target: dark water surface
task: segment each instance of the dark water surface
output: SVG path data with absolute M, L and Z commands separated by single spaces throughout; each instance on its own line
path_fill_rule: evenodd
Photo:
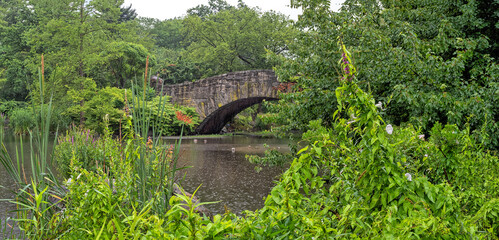
M 12 219 L 18 218 L 15 213 L 16 208 L 15 204 L 9 202 L 8 200 L 14 199 L 18 188 L 16 183 L 8 173 L 3 165 L 0 164 L 0 217 L 1 221 L 0 230 L 3 234 L 4 228 L 7 228 L 6 234 L 9 235 L 10 230 L 10 226 L 16 226 L 15 222 Z M 21 156 L 24 157 L 24 161 L 19 163 L 24 166 L 24 172 L 21 173 L 21 177 L 25 178 L 29 183 L 31 174 L 31 166 L 29 161 L 31 152 L 31 145 L 29 136 L 21 136 L 5 133 L 3 140 L 6 148 L 15 164 L 16 164 L 17 154 L 21 160 Z M 48 146 L 51 152 L 53 144 L 52 145 L 54 138 L 49 138 L 50 142 Z M 14 233 L 19 234 L 19 229 L 15 227 Z M 57 171 L 52 167 L 54 173 L 57 174 Z M 5 236 L 0 235 L 0 239 Z M 22 137 L 22 146 L 21 143 L 21 139 Z
M 262 155 L 265 150 L 264 143 L 270 148 L 277 149 L 282 152 L 288 152 L 289 148 L 286 140 L 270 138 L 259 138 L 243 136 L 227 136 L 216 138 L 195 138 L 183 139 L 180 153 L 179 166 L 193 166 L 185 171 L 185 178 L 181 183 L 185 190 L 192 193 L 200 186 L 196 194 L 203 202 L 220 201 L 214 204 L 205 205 L 213 214 L 221 214 L 225 212 L 225 207 L 238 214 L 245 210 L 255 210 L 262 207 L 264 202 L 263 198 L 268 195 L 280 175 L 284 171 L 284 167 L 265 167 L 259 172 L 255 172 L 255 166 L 245 159 L 246 154 Z M 176 140 L 169 139 L 170 144 Z
M 185 177 L 181 184 L 185 190 L 192 193 L 200 186 L 196 196 L 204 202 L 220 201 L 214 204 L 205 205 L 213 214 L 220 214 L 225 212 L 225 207 L 238 214 L 245 210 L 255 210 L 263 206 L 263 198 L 267 195 L 285 167 L 265 167 L 259 173 L 254 170 L 255 166 L 249 163 L 245 158 L 245 154 L 253 154 L 262 155 L 265 150 L 264 144 L 283 152 L 288 152 L 289 148 L 286 140 L 270 138 L 260 138 L 244 136 L 221 136 L 219 137 L 191 137 L 183 138 L 178 166 L 193 166 L 177 174 L 180 178 Z M 16 185 L 4 168 L 0 165 L 0 185 L 4 187 L 0 188 L 0 199 L 12 199 L 15 195 Z M 5 135 L 4 142 L 13 159 L 15 159 L 16 145 L 20 153 L 19 137 Z M 6 216 L 13 216 L 9 211 L 15 210 L 15 205 L 2 201 L 0 205 L 0 214 L 4 221 Z M 29 159 L 30 150 L 28 137 L 23 138 L 24 155 L 25 159 Z M 25 164 L 26 176 L 30 175 L 30 167 L 27 160 Z M 174 138 L 165 139 L 166 144 L 172 144 L 177 140 Z

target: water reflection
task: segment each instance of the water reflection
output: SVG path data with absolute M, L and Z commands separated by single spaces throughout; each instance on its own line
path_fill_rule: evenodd
M 196 194 L 203 202 L 220 201 L 217 203 L 205 206 L 213 213 L 218 214 L 224 213 L 224 205 L 233 212 L 238 214 L 245 210 L 255 210 L 262 207 L 264 202 L 263 198 L 268 195 L 278 177 L 284 169 L 283 167 L 269 167 L 263 168 L 258 174 L 254 169 L 255 166 L 249 163 L 245 158 L 245 154 L 255 154 L 262 155 L 265 149 L 263 145 L 265 143 L 272 148 L 278 148 L 282 151 L 289 151 L 286 141 L 278 139 L 266 139 L 241 136 L 231 136 L 219 138 L 184 139 L 182 142 L 181 154 L 179 161 L 179 166 L 193 166 L 185 171 L 186 176 L 181 185 L 189 192 L 194 192 L 198 186 L 202 185 Z M 175 141 L 170 139 L 169 144 Z
M 25 137 L 21 137 L 23 138 L 22 148 L 21 149 L 20 138 L 18 135 L 10 135 L 6 134 L 3 138 L 5 146 L 13 161 L 16 161 L 16 151 L 19 156 L 23 154 L 25 159 L 29 159 L 30 153 L 30 145 L 29 138 Z M 17 190 L 17 184 L 8 173 L 2 164 L 0 167 L 0 185 L 2 188 L 0 192 L 0 199 L 14 199 Z M 15 205 L 7 202 L 2 201 L 0 204 L 0 215 L 4 215 L 6 213 L 15 209 Z M 26 174 L 31 174 L 31 166 L 26 160 L 23 166 Z

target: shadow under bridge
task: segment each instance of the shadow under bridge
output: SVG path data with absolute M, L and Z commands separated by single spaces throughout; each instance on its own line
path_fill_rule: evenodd
M 207 116 L 199 126 L 197 127 L 195 132 L 198 134 L 216 134 L 220 133 L 223 128 L 232 118 L 245 109 L 253 105 L 258 104 L 264 101 L 275 101 L 279 100 L 278 98 L 268 97 L 248 97 L 250 98 L 239 99 L 224 105 L 219 108 Z

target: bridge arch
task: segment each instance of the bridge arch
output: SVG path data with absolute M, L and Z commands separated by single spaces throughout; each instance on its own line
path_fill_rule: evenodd
M 170 101 L 176 104 L 195 108 L 200 117 L 203 121 L 198 127 L 196 132 L 200 134 L 206 134 L 219 133 L 225 124 L 240 112 L 246 108 L 265 100 L 270 101 L 277 100 L 278 92 L 280 86 L 274 71 L 270 70 L 249 70 L 247 71 L 233 72 L 212 77 L 192 82 L 188 82 L 172 85 L 163 85 L 163 82 L 157 78 L 151 78 L 151 84 L 156 88 L 157 94 L 161 94 L 171 96 Z
M 279 99 L 271 97 L 251 97 L 249 98 L 239 99 L 235 101 L 229 103 L 219 108 L 213 112 L 203 120 L 201 124 L 197 127 L 195 132 L 198 134 L 215 134 L 220 133 L 223 128 L 232 118 L 245 109 L 253 105 L 260 103 L 264 101 L 275 101 Z

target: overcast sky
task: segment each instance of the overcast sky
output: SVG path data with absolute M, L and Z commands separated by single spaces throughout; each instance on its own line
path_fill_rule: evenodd
M 187 10 L 201 4 L 207 5 L 209 0 L 125 0 L 125 7 L 131 4 L 139 16 L 146 17 L 156 18 L 161 20 L 168 19 L 185 15 Z M 249 7 L 260 7 L 263 11 L 274 10 L 289 16 L 292 19 L 296 20 L 301 11 L 301 10 L 289 8 L 290 0 L 243 0 Z M 331 8 L 336 11 L 344 0 L 331 0 Z M 238 0 L 226 0 L 229 4 L 234 6 L 237 5 Z

